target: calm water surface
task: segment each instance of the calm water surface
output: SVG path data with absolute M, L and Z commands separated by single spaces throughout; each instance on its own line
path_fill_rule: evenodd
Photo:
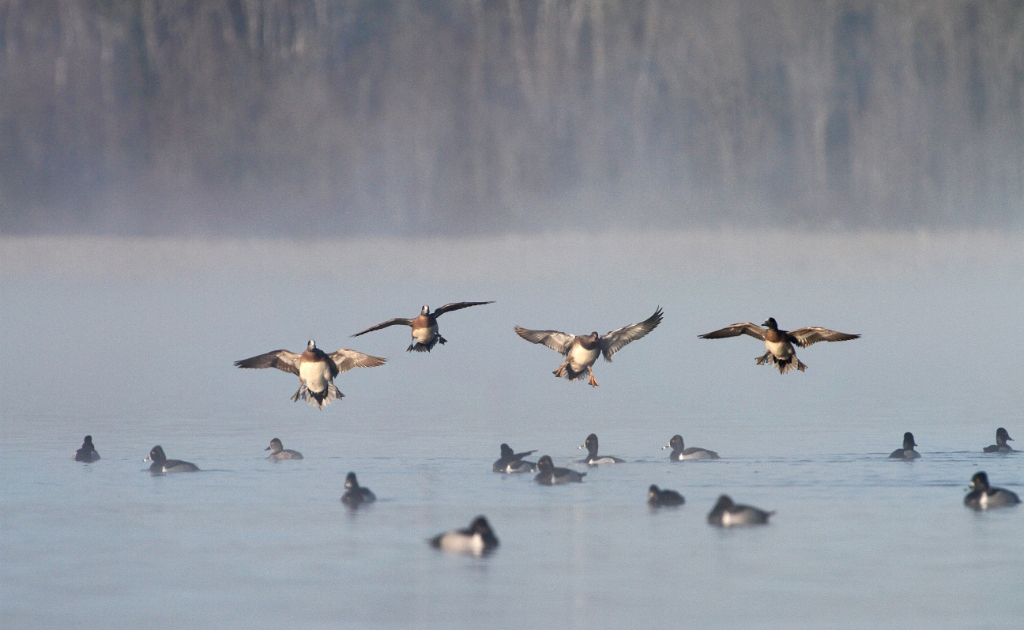
M 50 244 L 4 243 L 3 306 L 0 437 L 0 625 L 6 628 L 113 627 L 352 627 L 425 628 L 645 626 L 731 628 L 1019 628 L 1024 610 L 1024 509 L 977 514 L 961 505 L 970 475 L 984 469 L 995 484 L 1024 492 L 1023 456 L 983 455 L 1000 425 L 1024 441 L 1024 373 L 1019 360 L 1024 314 L 1021 240 L 975 237 L 956 240 L 839 238 L 829 246 L 809 246 L 766 264 L 744 236 L 718 236 L 712 245 L 642 235 L 622 246 L 591 236 L 580 267 L 562 267 L 562 240 L 414 244 L 443 262 L 439 277 L 382 262 L 360 268 L 353 260 L 402 257 L 403 243 L 339 244 L 333 272 L 313 283 L 296 268 L 270 270 L 260 244 L 147 244 L 127 262 L 96 243 L 61 248 L 61 264 L 13 267 L 10 260 L 44 256 Z M 289 401 L 298 379 L 276 371 L 239 371 L 231 361 L 279 347 L 300 350 L 310 336 L 326 349 L 347 347 L 389 358 L 387 366 L 342 374 L 337 381 L 346 398 L 320 411 Z M 667 314 L 661 328 L 595 368 L 600 388 L 554 379 L 558 355 L 514 337 L 513 324 L 578 333 L 609 330 L 647 317 L 660 304 Z M 865 335 L 860 340 L 800 350 L 808 372 L 782 376 L 752 361 L 764 348 L 753 339 L 697 340 L 696 335 L 738 321 L 761 321 L 771 314 L 785 327 L 819 325 Z M 588 432 L 598 433 L 603 451 L 629 463 L 590 469 L 583 484 L 551 488 L 489 471 L 501 441 L 569 465 Z M 406 353 L 408 330 L 393 328 L 352 339 L 348 336 L 378 321 L 461 299 L 497 299 L 498 304 L 446 314 L 440 326 L 449 343 L 427 355 Z M 485 513 L 502 543 L 485 559 L 447 555 L 429 548 L 426 538 Z M 706 513 L 720 493 L 778 513 L 767 527 L 721 531 L 706 525 Z M 723 455 L 719 461 L 670 463 L 661 448 L 674 433 Z M 152 476 L 143 460 L 154 444 L 201 467 L 201 473 Z M 379 497 L 370 508 L 351 513 L 339 501 L 349 469 Z M 686 506 L 651 512 L 644 499 L 650 483 L 682 492 Z M 907 430 L 914 431 L 923 458 L 912 463 L 887 460 Z M 274 436 L 306 456 L 302 461 L 269 462 L 263 450 Z M 103 458 L 92 465 L 69 461 L 87 432 Z M 962 325 L 971 332 L 951 345 L 946 334 Z

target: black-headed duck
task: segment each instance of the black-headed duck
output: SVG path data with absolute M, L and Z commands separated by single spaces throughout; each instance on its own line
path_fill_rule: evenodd
M 500 444 L 501 457 L 492 465 L 492 470 L 497 473 L 516 473 L 531 472 L 536 469 L 536 463 L 530 462 L 523 459 L 525 457 L 537 451 L 534 450 L 517 453 L 506 443 Z
M 659 489 L 657 485 L 652 484 L 649 488 L 647 502 L 652 507 L 667 507 L 683 505 L 686 501 L 682 495 L 675 491 L 667 489 Z
M 681 435 L 677 434 L 671 438 L 669 444 L 662 447 L 663 450 L 669 448 L 673 449 L 670 455 L 670 461 L 696 460 L 703 459 L 719 459 L 717 452 L 697 447 L 685 447 L 684 441 Z
M 910 432 L 905 432 L 903 440 L 903 447 L 895 450 L 889 455 L 889 458 L 893 458 L 909 460 L 919 458 L 920 454 L 913 448 L 918 445 L 916 445 L 913 434 Z
M 766 524 L 768 520 L 774 513 L 750 506 L 735 504 L 729 496 L 722 494 L 707 517 L 709 524 L 721 527 L 741 526 L 761 524 Z
M 991 508 L 1012 506 L 1020 503 L 1020 499 L 1016 493 L 1002 488 L 990 487 L 986 473 L 979 471 L 972 477 L 969 487 L 971 491 L 964 497 L 964 504 L 968 507 L 978 510 L 985 510 Z
M 74 461 L 90 463 L 99 460 L 100 456 L 94 447 L 91 435 L 87 435 L 84 439 L 82 447 L 76 451 L 73 457 Z
M 499 542 L 485 517 L 481 515 L 475 518 L 468 528 L 446 532 L 433 537 L 428 541 L 433 547 L 452 552 L 470 554 L 480 556 L 489 553 L 498 547 Z
M 555 467 L 550 456 L 546 455 L 540 458 L 537 463 L 537 468 L 540 472 L 535 477 L 534 482 L 544 485 L 557 485 L 575 482 L 581 482 L 586 473 L 581 473 L 567 468 Z
M 583 444 L 578 447 L 580 449 L 587 449 L 589 455 L 582 461 L 590 465 L 622 463 L 626 461 L 618 457 L 603 455 L 598 455 L 598 439 L 595 433 L 588 435 Z
M 345 486 L 346 490 L 341 498 L 341 502 L 349 507 L 357 507 L 361 505 L 374 502 L 376 498 L 374 494 L 370 489 L 360 486 L 354 472 L 349 472 L 346 477 Z
M 185 472 L 200 471 L 196 464 L 180 460 L 171 460 L 167 458 L 161 446 L 159 445 L 153 447 L 146 461 L 152 461 L 149 472 L 156 473 Z
M 996 436 L 996 444 L 988 446 L 983 449 L 983 452 L 988 453 L 1007 453 L 1012 452 L 1015 450 L 1007 444 L 1007 441 L 1013 441 L 1005 428 L 1001 427 L 997 429 Z

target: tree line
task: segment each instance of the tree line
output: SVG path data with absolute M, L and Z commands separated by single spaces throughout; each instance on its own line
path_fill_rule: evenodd
M 1021 227 L 1024 209 L 1024 5 L 1014 1 L 724 0 L 717 2 L 638 0 L 2 0 L 0 18 L 0 232 L 87 231 L 147 234 L 185 231 L 334 236 L 346 233 L 461 233 L 622 226 L 758 225 L 776 221 L 809 227 Z

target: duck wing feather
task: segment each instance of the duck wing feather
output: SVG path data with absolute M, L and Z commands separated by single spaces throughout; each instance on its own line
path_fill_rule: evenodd
M 737 323 L 721 329 L 700 335 L 699 338 L 706 339 L 715 339 L 733 337 L 745 334 L 763 341 L 765 333 L 765 329 L 755 324 L 748 322 Z
M 493 303 L 495 301 L 485 301 L 481 302 L 467 302 L 449 303 L 442 306 L 435 310 L 433 314 L 436 318 L 447 312 L 453 311 L 473 306 L 489 304 Z
M 286 350 L 281 349 L 234 362 L 235 366 L 241 368 L 251 368 L 260 369 L 273 367 L 278 369 L 298 375 L 299 369 L 300 355 Z
M 849 334 L 818 327 L 805 327 L 788 332 L 788 336 L 791 342 L 797 344 L 801 347 L 807 347 L 815 343 L 823 341 L 831 342 L 849 340 L 859 338 L 861 334 Z
M 348 371 L 355 367 L 374 367 L 382 365 L 386 362 L 385 358 L 378 357 L 347 349 L 340 349 L 335 352 L 328 355 L 336 365 L 339 373 Z
M 351 335 L 353 337 L 358 336 L 394 325 L 401 325 L 412 326 L 412 320 L 405 318 L 394 318 L 378 324 L 358 333 Z
M 531 330 L 516 326 L 514 328 L 516 333 L 523 338 L 533 343 L 540 343 L 561 354 L 566 354 L 575 339 L 575 335 L 570 335 L 566 333 L 552 330 Z
M 663 312 L 659 305 L 652 316 L 641 322 L 628 325 L 607 333 L 600 338 L 600 342 L 602 353 L 606 361 L 611 361 L 611 356 L 628 344 L 643 337 L 656 328 L 663 318 Z

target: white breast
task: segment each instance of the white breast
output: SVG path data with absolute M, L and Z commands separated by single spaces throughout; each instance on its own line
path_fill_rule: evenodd
M 574 371 L 578 372 L 594 364 L 600 355 L 600 349 L 596 348 L 589 350 L 579 345 L 575 345 L 570 349 L 569 356 L 570 365 Z
M 412 337 L 421 344 L 426 344 L 436 336 L 438 327 L 436 325 L 423 328 L 412 328 Z
M 299 377 L 306 385 L 307 389 L 315 393 L 319 393 L 327 389 L 330 378 L 330 371 L 325 363 L 321 362 L 301 362 L 299 368 Z
M 791 344 L 787 341 L 784 340 L 779 342 L 772 342 L 766 341 L 765 344 L 766 348 L 771 354 L 777 358 L 785 359 L 793 355 L 794 351 Z

